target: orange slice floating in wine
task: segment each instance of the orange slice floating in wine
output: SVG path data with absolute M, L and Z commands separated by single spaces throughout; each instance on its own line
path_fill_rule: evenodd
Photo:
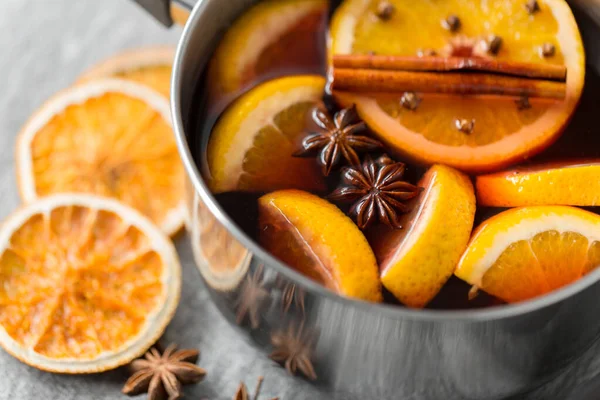
M 341 295 L 376 302 L 382 301 L 381 285 L 379 280 L 376 259 L 364 235 L 352 221 L 334 205 L 312 194 L 296 190 L 284 190 L 265 195 L 259 199 L 259 207 L 260 243 L 273 255 L 305 275 Z
M 408 203 L 413 210 L 401 216 L 402 229 L 392 230 L 384 227 L 372 230 L 368 236 L 372 245 L 380 266 L 382 284 L 399 300 L 407 306 L 418 308 L 423 307 L 434 298 L 452 274 L 469 240 L 475 213 L 475 199 L 471 182 L 467 176 L 449 167 L 437 165 L 430 168 L 418 185 L 424 189 L 420 196 Z
M 569 206 L 533 206 L 508 210 L 491 218 L 478 227 L 455 272 L 456 276 L 482 290 L 507 302 L 517 302 L 533 298 L 553 291 L 575 281 L 600 266 L 600 215 Z
M 320 26 L 325 26 L 327 0 L 266 0 L 252 7 L 246 12 L 228 29 L 215 53 L 210 66 L 210 80 L 211 94 L 216 97 L 233 94 L 259 78 L 268 78 L 279 72 L 308 71 L 317 73 L 321 68 L 319 47 L 324 45 Z
M 222 115 L 211 133 L 207 153 L 209 176 L 209 185 L 212 191 L 217 193 L 237 190 L 260 192 L 292 188 L 319 191 L 325 190 L 324 178 L 315 160 L 298 158 L 292 156 L 300 147 L 301 140 L 306 134 L 308 117 L 314 108 L 323 105 L 321 101 L 325 83 L 324 77 L 311 76 L 295 76 L 276 79 L 257 86 L 236 100 Z
M 482 56 L 504 61 L 565 65 L 567 69 L 566 100 L 530 99 L 531 108 L 521 109 L 514 98 L 483 96 L 464 96 L 417 94 L 422 99 L 415 110 L 403 107 L 400 95 L 374 95 L 343 92 L 336 93 L 336 97 L 343 105 L 356 104 L 359 114 L 385 143 L 398 154 L 425 164 L 442 163 L 470 172 L 491 171 L 525 159 L 543 150 L 559 136 L 573 113 L 582 93 L 585 71 L 585 56 L 580 34 L 571 10 L 564 0 L 539 0 L 540 11 L 529 14 L 522 0 L 482 2 L 478 0 L 433 2 L 424 1 L 388 0 L 394 10 L 390 17 L 385 19 L 377 17 L 380 0 L 345 0 L 336 12 L 331 25 L 330 57 L 335 54 L 365 54 L 372 52 L 381 55 L 413 56 L 433 50 L 440 56 Z M 503 39 L 497 55 L 480 54 L 481 43 L 492 34 Z M 455 32 L 447 29 L 442 22 L 453 15 L 459 18 L 460 26 Z M 554 48 L 553 56 L 540 56 L 540 49 L 546 44 Z
M 521 167 L 511 170 L 476 177 L 476 187 L 478 204 L 483 206 L 504 207 L 513 207 L 537 205 L 557 205 L 596 206 L 600 205 L 600 161 L 596 160 L 587 161 L 583 160 L 575 162 L 556 162 L 534 166 Z

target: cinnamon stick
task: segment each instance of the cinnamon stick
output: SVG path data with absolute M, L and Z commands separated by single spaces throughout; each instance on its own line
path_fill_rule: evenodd
M 516 76 L 526 78 L 535 78 L 565 82 L 567 75 L 567 70 L 565 66 L 553 64 L 538 64 L 496 60 L 477 57 L 448 57 L 430 56 L 426 57 L 408 56 L 362 55 L 334 55 L 333 60 L 333 68 L 350 69 L 369 69 L 403 71 L 426 72 L 478 71 L 502 75 Z
M 396 93 L 394 92 L 412 92 L 475 95 L 493 95 L 536 97 L 556 99 L 564 99 L 566 95 L 566 83 L 560 82 L 488 73 L 434 72 L 395 71 L 376 69 L 350 69 L 336 67 L 333 71 L 333 78 L 332 89 L 340 91 Z

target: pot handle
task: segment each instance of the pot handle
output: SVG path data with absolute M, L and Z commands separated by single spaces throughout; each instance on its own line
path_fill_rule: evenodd
M 186 22 L 189 15 L 195 4 L 202 0 L 133 0 L 139 5 L 156 18 L 159 22 L 168 27 L 172 26 L 175 23 L 182 25 Z

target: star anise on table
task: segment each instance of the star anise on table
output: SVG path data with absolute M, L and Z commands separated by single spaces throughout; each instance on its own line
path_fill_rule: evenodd
M 376 219 L 385 224 L 395 229 L 402 229 L 399 214 L 410 211 L 410 207 L 404 203 L 420 194 L 422 189 L 403 180 L 405 165 L 399 162 L 395 162 L 385 155 L 373 160 L 368 154 L 360 167 L 347 168 L 342 172 L 343 184 L 327 197 L 331 200 L 339 202 L 355 202 L 349 213 L 354 216 L 360 229 L 364 229 Z
M 269 291 L 264 287 L 262 282 L 263 278 L 263 265 L 259 265 L 254 273 L 249 273 L 242 284 L 235 302 L 236 312 L 236 323 L 239 325 L 243 323 L 247 317 L 253 330 L 259 327 L 260 321 L 260 312 L 262 307 L 269 298 Z
M 253 396 L 251 397 L 246 386 L 244 382 L 241 382 L 232 400 L 258 400 L 260 392 L 264 379 L 261 375 L 258 379 L 257 385 Z M 270 400 L 278 400 L 278 398 L 274 398 Z
M 304 157 L 319 153 L 318 160 L 324 175 L 328 176 L 333 168 L 340 163 L 342 157 L 349 165 L 357 165 L 361 163 L 357 152 L 367 152 L 382 148 L 382 143 L 377 140 L 357 133 L 366 130 L 366 124 L 359 119 L 354 106 L 335 113 L 333 118 L 320 108 L 315 108 L 312 113 L 312 120 L 323 131 L 310 133 L 302 140 L 302 149 L 296 152 L 294 156 Z
M 121 392 L 127 395 L 134 396 L 146 392 L 148 393 L 148 400 L 158 400 L 163 399 L 174 400 L 182 397 L 182 385 L 200 382 L 206 374 L 205 370 L 195 364 L 199 357 L 199 351 L 192 349 L 177 350 L 176 344 L 172 344 L 161 354 L 155 347 L 148 351 L 144 357 L 133 361 L 130 366 L 133 374 L 127 381 Z
M 315 334 L 312 331 L 304 329 L 303 322 L 297 329 L 295 323 L 290 323 L 286 329 L 272 333 L 271 340 L 274 349 L 270 355 L 271 359 L 283 365 L 290 375 L 296 375 L 298 370 L 306 377 L 311 380 L 315 380 L 317 378 L 312 361 L 313 353 L 316 340 Z

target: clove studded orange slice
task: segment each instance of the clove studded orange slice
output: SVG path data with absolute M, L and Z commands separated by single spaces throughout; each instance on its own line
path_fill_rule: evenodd
M 292 156 L 300 147 L 300 142 L 309 129 L 307 122 L 314 107 L 321 106 L 325 81 L 323 77 L 309 75 L 279 78 L 260 85 L 240 97 L 222 115 L 211 133 L 207 153 L 208 167 L 210 176 L 209 185 L 212 191 L 217 193 L 237 190 L 261 192 L 293 188 L 317 191 L 324 191 L 325 185 L 321 172 L 315 160 L 298 158 Z
M 96 81 L 73 87 L 53 97 L 27 121 L 18 138 L 16 156 L 19 188 L 22 199 L 28 203 L 40 197 L 62 192 L 83 192 L 116 198 L 140 211 L 147 216 L 165 232 L 170 235 L 181 229 L 187 214 L 184 199 L 184 170 L 180 161 L 171 125 L 168 100 L 154 91 L 136 83 L 115 79 Z
M 312 194 L 296 190 L 284 190 L 267 194 L 259 199 L 260 243 L 273 255 L 308 277 L 322 284 L 329 289 L 344 296 L 375 302 L 382 301 L 381 285 L 379 279 L 376 259 L 364 235 L 352 221 L 334 205 Z
M 133 81 L 147 86 L 155 90 L 168 98 L 170 97 L 170 81 L 175 50 L 172 46 L 160 46 L 137 49 L 125 52 L 105 60 L 94 66 L 83 74 L 79 79 L 78 83 L 88 82 L 94 80 L 108 78 L 119 78 Z
M 61 194 L 44 198 L 24 206 L 9 216 L 0 229 L 0 346 L 23 362 L 40 369 L 60 373 L 85 373 L 100 372 L 126 364 L 144 353 L 160 336 L 174 314 L 180 296 L 181 270 L 176 251 L 170 240 L 148 219 L 133 209 L 111 199 L 81 194 Z
M 512 207 L 536 205 L 561 205 L 594 206 L 600 205 L 600 161 L 596 160 L 568 162 L 556 162 L 533 166 L 521 167 L 511 170 L 476 177 L 476 185 L 478 204 L 485 206 L 502 207 Z
M 600 216 L 577 208 L 565 206 L 534 206 L 512 209 L 501 213 L 484 222 L 474 233 L 470 243 L 455 271 L 456 276 L 482 290 L 507 302 L 518 302 L 548 293 L 575 281 L 600 265 Z
M 567 69 L 566 96 L 565 100 L 530 99 L 531 108 L 526 108 L 526 103 L 510 97 L 417 94 L 421 101 L 417 104 L 405 103 L 416 109 L 404 108 L 401 95 L 365 94 L 338 92 L 335 97 L 344 105 L 356 104 L 359 114 L 386 144 L 398 154 L 424 164 L 440 163 L 470 172 L 492 171 L 525 159 L 543 150 L 559 136 L 575 110 L 581 95 L 585 76 L 585 54 L 579 31 L 570 8 L 564 0 L 538 0 L 540 10 L 530 15 L 523 0 L 489 1 L 471 0 L 427 1 L 387 0 L 394 8 L 388 18 L 377 18 L 379 0 L 345 0 L 335 13 L 331 26 L 330 56 L 336 54 L 367 54 L 412 56 L 433 51 L 439 56 L 478 56 L 507 61 L 565 65 Z M 484 40 L 489 40 L 490 34 L 501 38 L 502 42 L 496 55 L 484 51 Z M 442 22 L 452 15 L 458 17 L 459 25 L 456 31 L 447 30 Z M 554 47 L 553 55 L 542 56 L 539 51 L 544 45 Z
M 296 71 L 321 71 L 320 49 L 327 10 L 327 0 L 267 0 L 259 3 L 248 10 L 228 29 L 214 55 L 210 69 L 212 90 L 216 96 L 233 94 L 259 78 L 265 78 L 284 71 L 288 73 Z
M 433 299 L 453 273 L 456 266 L 469 241 L 475 214 L 475 197 L 470 179 L 465 175 L 449 167 L 441 165 L 435 165 L 428 170 L 418 185 L 424 189 L 420 196 L 412 200 L 409 205 L 413 209 L 408 213 L 401 216 L 402 229 L 392 230 L 386 227 L 374 230 L 368 234 L 380 267 L 382 283 L 396 298 L 409 307 L 422 308 Z

